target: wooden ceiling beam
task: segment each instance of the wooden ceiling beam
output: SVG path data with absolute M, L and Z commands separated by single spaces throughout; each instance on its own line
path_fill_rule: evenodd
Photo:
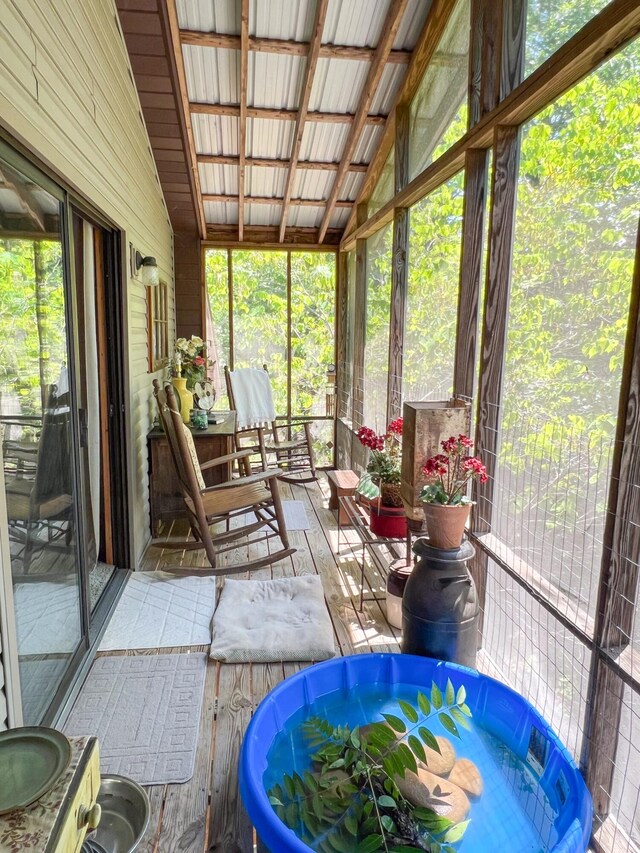
M 317 0 L 313 32 L 309 48 L 306 65 L 302 80 L 301 93 L 290 158 L 290 162 L 283 199 L 279 237 L 280 242 L 284 241 L 288 215 L 288 206 L 292 195 L 295 178 L 297 164 L 299 156 L 314 77 L 320 52 L 322 37 L 328 6 L 328 0 Z
M 244 199 L 245 204 L 278 205 L 283 205 L 285 200 L 280 197 L 258 196 L 245 196 Z M 288 205 L 295 207 L 299 206 L 312 207 L 324 207 L 327 203 L 325 199 L 292 198 L 287 201 Z M 211 194 L 205 193 L 203 196 L 203 201 L 218 203 L 239 203 L 239 196 L 230 194 Z M 335 207 L 341 209 L 351 209 L 353 202 L 346 200 L 340 200 L 335 203 Z
M 279 168 L 284 169 L 289 167 L 289 159 L 245 157 L 246 166 L 251 166 L 267 168 Z M 237 166 L 239 162 L 239 157 L 235 155 L 219 155 L 197 154 L 198 163 L 217 165 L 226 165 Z M 337 171 L 339 163 L 333 162 L 298 160 L 296 167 L 300 170 Z M 365 163 L 350 163 L 349 172 L 366 173 L 369 165 Z
M 357 203 L 362 204 L 368 200 L 377 182 L 394 142 L 395 134 L 395 108 L 399 105 L 409 105 L 413 98 L 422 80 L 427 67 L 435 58 L 438 45 L 455 5 L 448 0 L 433 0 L 432 4 L 413 52 L 412 59 L 404 79 L 399 89 L 385 126 L 383 135 L 370 163 L 368 171 L 358 195 Z M 352 213 L 345 228 L 346 235 L 355 227 L 355 213 Z
M 295 121 L 298 114 L 297 110 L 275 108 L 253 107 L 246 106 L 246 118 L 285 120 L 290 121 Z M 192 113 L 236 117 L 240 116 L 240 106 L 236 104 L 219 104 L 191 102 L 190 107 Z M 356 115 L 348 113 L 337 113 L 313 111 L 307 112 L 306 121 L 346 124 L 352 124 Z M 364 124 L 384 126 L 387 120 L 387 115 L 366 115 Z
M 178 19 L 175 0 L 160 0 L 158 7 L 163 21 L 167 46 L 167 58 L 171 76 L 177 89 L 176 101 L 180 133 L 180 144 L 184 149 L 189 169 L 189 184 L 200 237 L 204 238 L 206 228 L 194 139 L 189 104 L 189 99 L 180 40 Z
M 249 51 L 301 56 L 307 56 L 310 51 L 310 43 L 290 40 L 256 37 L 249 37 L 248 44 Z M 181 30 L 180 35 L 182 43 L 191 45 L 236 50 L 240 49 L 241 37 L 237 35 L 210 33 L 201 31 Z M 329 44 L 320 44 L 319 57 L 369 62 L 373 60 L 375 48 Z M 389 54 L 387 62 L 397 64 L 409 64 L 412 52 L 404 50 L 392 50 Z
M 279 243 L 279 226 L 255 226 L 247 225 L 244 230 L 244 239 L 241 244 L 237 239 L 237 227 L 233 225 L 221 225 L 209 223 L 207 230 L 206 247 L 235 248 L 254 248 L 279 250 L 292 249 L 336 252 L 342 233 L 342 229 L 329 229 L 322 244 L 317 243 L 317 228 L 303 227 L 288 227 L 285 243 Z
M 386 63 L 407 5 L 408 0 L 391 0 L 381 35 L 372 60 L 360 100 L 343 152 L 340 164 L 329 198 L 319 231 L 318 242 L 322 242 L 328 228 L 331 217 L 347 174 L 348 166 L 351 161 L 368 113 L 370 105 L 375 94 Z
M 244 201 L 246 154 L 247 91 L 248 71 L 248 58 L 249 0 L 242 0 L 241 14 L 240 73 L 239 136 L 238 194 L 238 239 L 242 243 L 244 224 Z

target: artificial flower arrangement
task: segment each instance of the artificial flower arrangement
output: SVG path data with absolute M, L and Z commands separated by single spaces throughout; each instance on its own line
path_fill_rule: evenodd
M 183 337 L 176 339 L 171 367 L 173 377 L 183 376 L 187 381 L 187 386 L 192 389 L 196 382 L 201 382 L 205 377 L 207 368 L 212 366 L 213 362 L 205 356 L 205 343 L 201 337 L 192 334 L 190 340 Z
M 469 504 L 470 500 L 467 494 L 468 483 L 475 479 L 482 483 L 486 482 L 488 478 L 485 466 L 478 457 L 470 456 L 468 452 L 473 448 L 473 441 L 467 436 L 462 434 L 457 437 L 453 436 L 441 443 L 443 453 L 435 455 L 426 460 L 422 470 L 428 481 L 419 496 L 424 503 L 447 505 Z
M 420 495 L 422 501 L 430 544 L 440 549 L 452 549 L 460 547 L 464 534 L 464 530 L 470 511 L 471 501 L 467 493 L 469 483 L 474 480 L 484 483 L 488 478 L 485 466 L 479 458 L 469 455 L 474 443 L 468 436 L 461 434 L 457 437 L 453 436 L 440 443 L 444 453 L 436 454 L 425 461 L 422 471 L 427 481 Z
M 403 503 L 400 494 L 402 437 L 403 419 L 399 417 L 388 424 L 387 431 L 383 434 L 378 434 L 371 428 L 364 426 L 358 430 L 357 437 L 362 445 L 370 449 L 371 453 L 367 467 L 367 472 L 361 479 L 356 490 L 370 500 L 380 499 L 381 505 L 389 507 L 402 507 Z

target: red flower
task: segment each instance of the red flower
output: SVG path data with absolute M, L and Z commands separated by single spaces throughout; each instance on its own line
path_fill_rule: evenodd
M 488 478 L 486 467 L 478 457 L 468 457 L 463 460 L 462 465 L 463 470 L 470 473 L 472 477 L 477 477 L 480 481 L 482 483 L 486 482 Z
M 198 367 L 205 365 L 205 359 L 201 356 L 196 356 L 193 360 L 193 364 Z
M 448 469 L 448 458 L 442 454 L 438 454 L 428 459 L 427 459 L 423 467 L 422 471 L 425 476 L 432 477 L 437 477 L 445 475 Z
M 472 448 L 474 442 L 467 436 L 461 433 L 458 437 L 458 441 L 460 445 L 468 448 Z
M 388 432 L 398 435 L 401 435 L 403 430 L 403 417 L 399 417 L 389 423 L 388 428 Z
M 374 451 L 380 451 L 384 449 L 384 436 L 377 435 L 371 428 L 363 426 L 358 431 L 357 436 L 362 445 Z

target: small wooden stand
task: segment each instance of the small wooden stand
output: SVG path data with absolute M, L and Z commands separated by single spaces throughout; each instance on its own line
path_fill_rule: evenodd
M 355 489 L 359 481 L 358 475 L 353 470 L 330 470 L 327 474 L 330 490 L 329 508 L 335 513 L 339 526 L 347 526 L 352 522 L 338 499 L 345 496 L 353 497 L 355 493 Z

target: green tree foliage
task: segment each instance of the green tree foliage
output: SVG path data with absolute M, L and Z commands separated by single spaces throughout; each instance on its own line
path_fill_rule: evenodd
M 62 255 L 61 243 L 49 240 L 0 239 L 0 390 L 3 415 L 16 414 L 37 417 L 41 415 L 46 386 L 59 381 L 61 371 L 66 365 L 66 347 Z

